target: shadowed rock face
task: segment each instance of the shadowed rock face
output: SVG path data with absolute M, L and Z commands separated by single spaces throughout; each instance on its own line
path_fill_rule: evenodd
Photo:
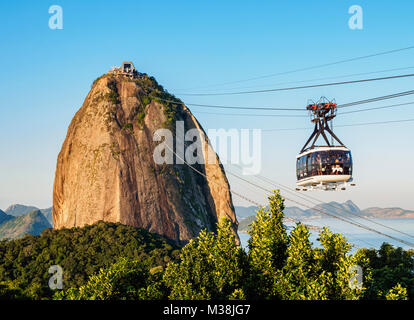
M 214 232 L 218 220 L 223 217 L 230 219 L 235 233 L 237 232 L 237 222 L 226 176 L 220 163 L 194 166 L 207 176 L 205 177 L 197 173 L 185 164 L 158 165 L 154 162 L 153 155 L 154 148 L 160 143 L 153 141 L 154 132 L 161 128 L 174 128 L 176 120 L 184 120 L 185 129 L 197 128 L 203 130 L 195 118 L 185 106 L 172 105 L 160 99 L 176 99 L 164 92 L 154 79 L 144 75 L 137 79 L 105 75 L 95 81 L 82 106 L 71 122 L 63 145 L 57 161 L 53 195 L 53 223 L 55 228 L 81 226 L 99 221 L 117 222 L 147 229 L 180 243 L 184 243 L 197 235 L 203 228 Z M 208 141 L 203 141 L 203 157 L 207 156 Z M 148 87 L 157 87 L 157 90 L 149 90 Z

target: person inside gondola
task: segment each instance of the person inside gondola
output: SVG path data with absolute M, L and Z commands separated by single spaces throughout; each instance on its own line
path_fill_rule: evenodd
M 343 173 L 343 169 L 338 163 L 335 167 L 335 165 L 332 166 L 332 174 L 336 174 L 337 175 L 341 173 Z
M 316 175 L 322 175 L 324 170 L 322 166 L 320 165 L 318 165 L 317 168 Z

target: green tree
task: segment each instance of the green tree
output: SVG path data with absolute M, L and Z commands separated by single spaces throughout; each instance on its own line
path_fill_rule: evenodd
M 407 289 L 403 287 L 399 284 L 397 284 L 397 285 L 390 289 L 386 295 L 386 299 L 389 300 L 408 300 L 407 293 Z
M 160 299 L 164 298 L 165 291 L 160 281 L 160 277 L 157 272 L 149 272 L 139 261 L 135 261 L 125 258 L 121 258 L 120 260 L 109 267 L 110 268 L 101 269 L 98 273 L 91 276 L 86 284 L 77 288 L 70 288 L 65 291 L 61 291 L 55 294 L 54 299 L 61 300 L 132 300 L 155 299 Z
M 18 283 L 10 281 L 2 281 L 4 282 L 0 282 L 0 299 L 3 300 L 8 300 L 25 299 L 29 299 L 29 297 L 25 295 L 25 294 L 21 288 L 19 287 Z
M 409 299 L 414 299 L 414 250 L 405 250 L 400 247 L 395 248 L 390 244 L 384 242 L 378 250 L 374 249 L 361 249 L 358 251 L 369 259 L 369 267 L 372 271 L 372 278 L 365 296 L 366 299 L 384 299 L 387 292 L 399 284 L 407 289 L 407 295 Z
M 275 284 L 280 297 L 283 299 L 304 300 L 309 300 L 326 299 L 327 290 L 326 285 L 328 278 L 322 269 L 318 259 L 318 253 L 312 248 L 312 244 L 309 239 L 310 233 L 307 227 L 299 222 L 289 236 L 289 245 L 287 249 L 287 256 L 286 263 L 282 270 L 283 275 L 280 280 Z
M 217 234 L 211 233 L 203 230 L 196 240 L 192 240 L 181 250 L 179 263 L 172 263 L 168 264 L 163 278 L 167 287 L 171 290 L 169 297 L 171 299 L 242 299 L 245 297 L 243 289 L 244 272 L 246 261 L 246 256 L 244 250 L 237 246 L 235 242 L 235 236 L 231 230 L 231 224 L 229 220 L 222 220 L 218 225 Z
M 320 233 L 319 241 L 322 243 L 323 249 L 316 248 L 317 258 L 320 269 L 323 270 L 324 276 L 324 284 L 326 288 L 326 292 L 325 296 L 327 299 L 338 300 L 352 300 L 360 298 L 363 294 L 365 290 L 363 283 L 358 287 L 355 283 L 351 284 L 350 282 L 356 274 L 357 271 L 352 271 L 351 266 L 360 266 L 363 271 L 361 264 L 365 265 L 367 262 L 363 256 L 357 255 L 353 256 L 349 254 L 349 252 L 353 246 L 347 242 L 346 238 L 339 234 L 330 232 L 328 228 L 325 227 Z M 368 279 L 370 275 L 366 275 L 366 279 Z
M 279 299 L 358 299 L 363 293 L 365 288 L 350 285 L 350 281 L 356 273 L 351 271 L 351 267 L 360 263 L 366 265 L 368 260 L 361 254 L 353 256 L 349 254 L 351 246 L 342 235 L 330 232 L 326 227 L 321 231 L 319 239 L 323 248 L 313 248 L 309 238 L 310 233 L 307 227 L 299 223 L 288 237 L 283 221 L 284 201 L 277 189 L 269 198 L 269 209 L 262 208 L 258 211 L 257 218 L 250 229 L 249 252 L 248 258 L 250 270 L 250 274 L 248 282 L 248 292 L 250 298 Z
M 248 257 L 250 270 L 250 276 L 248 280 L 248 289 L 250 297 L 259 298 L 275 298 L 280 297 L 277 291 L 275 291 L 276 285 L 283 276 L 281 270 L 285 263 L 287 254 L 288 238 L 285 226 L 283 224 L 283 219 L 284 201 L 277 190 L 272 195 L 268 197 L 270 207 L 268 210 L 264 207 L 257 210 L 257 219 L 253 222 L 249 232 L 250 238 L 248 243 L 249 253 Z

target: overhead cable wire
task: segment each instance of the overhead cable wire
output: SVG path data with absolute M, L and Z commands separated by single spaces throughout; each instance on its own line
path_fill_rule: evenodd
M 308 116 L 306 115 L 291 115 L 271 114 L 249 114 L 229 113 L 219 113 L 209 112 L 197 111 L 197 114 L 208 114 L 220 116 L 222 115 L 225 116 L 239 116 L 258 117 L 290 117 L 295 118 L 297 117 L 301 118 L 305 117 L 308 118 Z
M 192 169 L 194 171 L 205 178 L 208 182 L 209 181 L 207 175 L 195 168 L 184 159 L 181 157 L 173 150 L 167 144 L 164 145 L 177 157 L 186 165 Z M 241 194 L 230 189 L 229 191 L 233 194 L 248 202 L 253 204 L 259 208 L 264 207 L 261 205 L 257 202 L 248 198 Z M 210 181 L 217 185 L 223 187 L 230 188 L 227 186 L 225 186 L 216 182 L 217 181 Z M 294 222 L 301 222 L 292 218 L 290 216 L 288 220 L 290 220 Z M 157 136 L 160 138 L 162 137 Z
M 348 219 L 326 212 L 317 208 L 313 208 L 308 205 L 302 203 L 292 199 L 285 196 L 282 196 L 286 199 L 297 204 L 319 212 L 323 214 L 340 220 L 366 230 L 371 231 L 399 242 L 414 248 L 414 243 L 409 242 L 405 240 L 397 238 L 397 237 L 389 235 L 377 230 L 370 227 L 364 225 L 358 222 L 349 221 Z M 258 188 L 271 193 L 272 191 L 259 185 L 252 182 L 233 173 L 229 171 L 225 172 L 237 178 L 257 187 Z
M 243 91 L 231 92 L 217 93 L 177 93 L 177 95 L 186 96 L 214 96 L 235 95 L 252 94 L 261 93 L 265 93 L 287 91 L 314 88 L 322 87 L 335 86 L 346 85 L 360 83 L 366 83 L 368 82 L 379 81 L 397 79 L 412 77 L 414 76 L 414 74 L 405 74 L 403 75 L 398 75 L 365 79 L 337 82 L 326 83 L 309 85 L 289 87 L 268 89 L 261 90 Z
M 248 114 L 230 113 L 207 112 L 201 111 L 197 111 L 197 114 L 208 114 L 222 116 L 220 115 L 229 116 L 239 116 L 260 117 L 310 117 L 307 115 L 292 115 L 270 114 L 256 114 L 252 113 Z M 408 103 L 403 103 L 384 106 L 378 107 L 369 108 L 356 110 L 344 112 L 341 112 L 340 116 L 347 114 L 349 114 L 361 112 L 384 109 L 396 107 L 409 105 L 413 105 L 414 103 L 414 102 L 406 102 Z
M 291 84 L 305 83 L 310 82 L 326 80 L 346 78 L 358 76 L 368 75 L 382 73 L 405 70 L 414 69 L 414 65 L 409 67 L 405 67 L 389 69 L 374 71 L 358 73 L 349 74 L 337 76 L 333 76 L 317 78 L 303 80 L 287 81 L 265 85 L 246 86 L 240 87 L 225 88 L 221 89 L 215 89 L 218 90 L 236 90 L 258 88 L 266 86 L 267 87 L 271 86 L 275 86 Z M 180 90 L 174 90 L 176 91 L 180 91 L 184 89 L 178 89 Z
M 414 94 L 414 90 L 406 91 L 388 95 L 357 101 L 336 106 L 339 108 L 347 107 L 379 101 L 391 99 Z M 185 104 L 182 102 L 178 102 L 173 100 L 158 98 L 162 101 L 169 102 L 184 106 L 189 105 L 222 108 L 242 109 L 269 110 L 287 110 L 304 111 L 304 109 L 273 108 L 256 108 L 246 107 L 224 106 L 205 105 L 191 104 Z M 369 125 L 386 124 L 391 123 L 410 122 L 414 121 L 414 119 L 402 119 L 396 120 L 365 123 L 362 123 L 339 125 L 336 127 L 362 126 Z M 276 131 L 285 131 L 306 130 L 313 129 L 306 127 L 304 128 L 285 128 L 265 129 L 261 130 L 265 132 Z M 152 90 L 155 89 L 147 87 Z
M 349 114 L 353 113 L 364 112 L 368 111 L 384 109 L 396 107 L 409 105 L 413 105 L 414 103 L 414 102 L 406 102 L 408 103 L 403 103 L 390 105 L 377 107 L 362 109 L 350 111 L 345 112 L 341 112 L 341 116 L 345 114 Z
M 408 47 L 400 48 L 392 50 L 384 51 L 372 54 L 345 59 L 332 62 L 328 63 L 321 64 L 308 67 L 299 68 L 281 72 L 275 73 L 259 76 L 233 81 L 224 82 L 212 85 L 200 86 L 187 89 L 188 90 L 205 88 L 219 86 L 244 82 L 268 78 L 283 75 L 291 74 L 299 72 L 307 71 L 340 64 L 361 60 L 379 56 L 391 54 L 395 53 L 409 50 L 414 49 L 414 46 L 410 46 Z
M 207 175 L 202 172 L 191 165 L 184 159 L 180 156 L 172 149 L 167 145 L 169 144 L 165 144 L 166 147 L 179 159 L 185 164 L 189 167 L 194 171 L 205 178 L 209 181 Z M 261 207 L 261 205 L 257 202 L 248 198 L 243 195 L 239 193 L 234 191 L 235 190 L 230 190 L 232 193 L 245 200 L 259 207 Z M 212 182 L 222 187 L 224 187 L 225 186 L 217 183 L 218 182 L 213 181 Z M 161 138 L 156 131 L 155 134 L 157 134 L 158 138 Z
M 298 111 L 303 112 L 307 110 L 303 108 L 293 108 L 273 107 L 250 107 L 234 106 L 214 105 L 203 104 L 189 103 L 185 103 L 185 105 L 199 107 L 211 108 L 230 109 L 251 110 L 264 110 L 285 111 Z M 173 102 L 174 103 L 184 105 L 184 103 Z M 166 102 L 172 102 L 171 100 Z
M 288 190 L 291 188 L 287 187 L 286 187 L 280 184 L 281 185 L 276 188 L 279 188 L 285 192 L 287 192 L 293 194 L 295 196 L 312 203 L 315 205 L 317 205 L 316 203 L 309 200 L 297 194 L 297 192 L 292 190 Z M 363 242 L 369 245 L 370 246 L 375 247 L 374 245 L 362 239 L 358 238 L 354 236 L 350 236 L 352 237 L 359 241 Z M 260 175 L 254 175 L 255 178 L 259 178 L 260 180 L 260 177 L 264 178 L 266 178 Z M 273 185 L 279 185 L 276 183 L 271 184 L 273 183 L 266 182 Z M 350 219 L 349 220 L 353 221 L 355 220 Z M 240 167 L 238 166 L 236 165 L 236 167 Z M 264 180 L 263 178 L 262 181 Z M 311 210 L 313 210 L 312 208 Z M 300 220 L 299 222 L 301 222 Z M 303 221 L 302 223 L 304 223 Z
M 341 104 L 336 107 L 340 108 L 350 107 L 352 106 L 370 103 L 380 101 L 396 98 L 397 98 L 414 94 L 414 90 L 409 90 L 407 91 L 401 92 L 393 94 L 367 99 L 352 102 L 344 104 Z
M 318 205 L 323 203 L 335 209 L 339 209 L 357 218 L 365 220 L 385 228 L 399 233 L 409 237 L 414 238 L 414 236 L 410 234 L 404 232 L 371 219 L 370 218 L 359 215 L 349 210 L 337 207 L 329 203 L 325 203 L 322 201 L 318 199 L 307 194 L 303 194 L 304 197 L 300 197 L 303 199 L 315 204 L 315 200 L 317 205 Z M 297 195 L 298 191 L 295 190 L 291 188 L 273 180 L 268 178 L 261 175 L 256 175 L 254 176 L 272 185 L 280 187 L 285 190 L 290 190 L 290 192 Z M 312 200 L 309 200 L 304 198 L 308 198 Z
M 279 188 L 280 188 L 286 192 L 293 194 L 298 197 L 315 205 L 319 205 L 319 204 L 323 203 L 335 209 L 340 209 L 357 218 L 365 220 L 378 225 L 385 228 L 389 229 L 402 234 L 409 237 L 414 238 L 414 236 L 394 228 L 388 226 L 381 223 L 362 216 L 356 214 L 351 211 L 342 209 L 335 206 L 329 203 L 325 203 L 322 201 L 306 194 L 301 195 L 295 190 L 291 188 L 261 175 L 253 175 L 258 179 L 259 179 Z M 346 217 L 348 220 L 354 221 L 352 218 Z M 232 165 L 238 167 L 240 166 L 234 165 Z
M 364 229 L 377 233 L 392 239 L 410 246 L 414 248 L 414 244 L 398 238 L 388 235 L 384 233 L 363 225 L 359 223 L 352 222 L 345 219 L 328 213 L 318 209 L 314 209 L 324 214 L 341 220 Z M 199 174 L 203 176 L 208 180 L 207 175 L 195 168 L 171 149 L 166 143 L 165 145 L 171 152 L 188 166 L 194 171 Z M 246 182 L 263 190 L 267 192 L 272 192 L 272 191 L 262 187 L 232 173 L 228 172 L 230 174 Z M 256 202 L 251 200 L 244 196 L 239 193 L 231 191 L 236 195 L 256 205 L 260 205 Z M 285 197 L 286 199 L 290 201 L 306 207 L 310 207 L 289 198 Z M 214 181 L 211 182 L 221 185 Z
M 369 125 L 390 124 L 395 123 L 414 122 L 414 117 L 409 119 L 390 120 L 386 121 L 371 122 L 361 123 L 347 124 L 337 125 L 334 127 L 345 127 L 364 126 Z M 315 129 L 312 127 L 304 127 L 300 128 L 283 128 L 261 129 L 262 132 L 283 131 L 287 131 L 306 130 L 310 130 Z
M 235 106 L 219 105 L 209 104 L 189 103 L 185 103 L 180 100 L 178 102 L 177 100 L 158 98 L 161 101 L 178 105 L 184 105 L 197 107 L 210 108 L 232 109 L 249 110 L 257 110 L 280 111 L 297 111 L 301 112 L 308 111 L 304 108 L 298 108 L 276 107 L 257 107 Z M 414 90 L 410 90 L 387 95 L 366 99 L 350 102 L 351 103 L 339 104 L 336 106 L 339 108 L 343 108 L 348 107 L 375 102 L 391 99 L 397 98 L 414 94 Z M 142 86 L 151 91 L 156 91 L 153 87 Z M 147 93 L 144 94 L 148 95 Z

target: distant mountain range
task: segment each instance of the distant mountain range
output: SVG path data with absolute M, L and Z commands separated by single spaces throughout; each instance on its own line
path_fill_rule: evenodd
M 36 235 L 40 235 L 42 231 L 46 228 L 51 228 L 52 226 L 41 212 L 40 210 L 34 210 L 28 213 L 14 217 L 0 224 L 0 239 L 16 239 L 28 234 Z
M 386 208 L 372 207 L 362 210 L 354 203 L 350 200 L 343 203 L 333 202 L 319 204 L 311 209 L 302 209 L 296 206 L 290 207 L 286 207 L 284 211 L 285 217 L 289 217 L 294 219 L 303 220 L 323 218 L 324 217 L 329 217 L 321 212 L 321 211 L 341 216 L 350 217 L 357 215 L 370 218 L 380 218 L 384 219 L 391 218 L 414 218 L 414 211 L 410 210 L 406 210 L 397 207 L 393 208 Z M 239 231 L 244 232 L 248 230 L 250 225 L 255 219 L 256 211 L 258 208 L 254 206 L 244 207 L 236 206 L 235 209 L 239 222 Z
M 43 229 L 52 227 L 53 223 L 52 214 L 52 208 L 40 209 L 36 207 L 18 204 L 10 205 L 5 211 L 0 210 L 0 239 L 12 239 L 19 238 L 27 234 L 39 235 Z M 326 217 L 321 211 L 333 214 L 352 217 L 352 214 L 373 218 L 414 218 L 414 210 L 406 210 L 397 207 L 393 208 L 386 208 L 372 207 L 362 210 L 354 203 L 350 200 L 343 203 L 333 202 L 319 204 L 311 209 L 302 209 L 296 206 L 290 207 L 286 207 L 284 211 L 286 217 L 301 220 L 308 220 Z M 239 221 L 239 232 L 246 232 L 250 225 L 255 219 L 257 207 L 253 206 L 245 207 L 239 206 L 235 206 L 236 215 Z M 308 227 L 312 228 L 314 227 L 308 224 Z
M 319 204 L 311 209 L 302 209 L 296 206 L 290 207 L 286 207 L 284 211 L 285 216 L 293 218 L 312 219 L 325 217 L 325 215 L 319 211 L 336 214 L 347 215 L 352 216 L 353 213 L 361 216 L 375 218 L 414 218 L 414 210 L 406 210 L 398 207 L 386 208 L 372 207 L 362 210 L 354 203 L 350 200 L 343 203 L 333 202 Z M 256 215 L 257 207 L 253 206 L 246 207 L 236 206 L 235 208 L 237 217 L 240 220 L 249 216 Z
M 15 217 L 27 214 L 28 213 L 35 210 L 39 210 L 39 208 L 33 206 L 29 206 L 18 204 L 14 204 L 10 206 L 4 211 L 7 213 L 7 214 Z
M 5 210 L 5 214 L 10 215 L 16 217 L 23 215 L 25 215 L 33 211 L 40 210 L 40 212 L 44 215 L 51 225 L 53 225 L 52 211 L 52 207 L 51 207 L 44 209 L 40 209 L 34 206 L 30 206 L 18 204 L 14 204 L 10 206 Z M 0 219 L 0 224 L 1 222 L 1 217 Z
M 4 211 L 0 210 L 0 239 L 16 239 L 22 237 L 27 234 L 38 235 L 46 228 L 52 228 L 52 208 L 39 209 L 33 206 L 29 206 L 17 204 L 13 204 Z

